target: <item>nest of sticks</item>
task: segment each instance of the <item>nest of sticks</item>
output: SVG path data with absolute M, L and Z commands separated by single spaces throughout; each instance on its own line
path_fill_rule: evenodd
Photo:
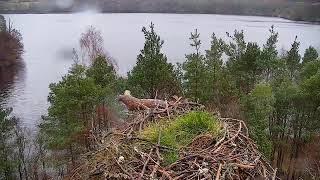
M 81 165 L 74 169 L 68 179 L 136 179 L 140 180 L 147 179 L 166 179 L 170 180 L 189 179 L 231 179 L 277 179 L 276 174 L 277 170 L 273 169 L 258 150 L 256 144 L 249 138 L 248 131 L 245 123 L 241 120 L 229 118 L 219 118 L 224 129 L 224 133 L 218 140 L 208 135 L 200 135 L 193 139 L 192 143 L 186 147 L 181 149 L 173 149 L 160 144 L 160 139 L 161 133 L 159 134 L 158 143 L 151 142 L 145 139 L 141 139 L 137 135 L 147 124 L 164 118 L 169 119 L 194 110 L 200 110 L 204 108 L 202 105 L 180 98 L 175 98 L 175 100 L 170 102 L 165 101 L 165 105 L 134 111 L 130 122 L 123 128 L 113 130 L 102 135 L 99 141 L 99 148 L 95 151 L 86 153 L 81 159 Z M 163 160 L 162 153 L 171 151 L 179 152 L 179 159 L 174 163 L 167 165 L 163 165 Z

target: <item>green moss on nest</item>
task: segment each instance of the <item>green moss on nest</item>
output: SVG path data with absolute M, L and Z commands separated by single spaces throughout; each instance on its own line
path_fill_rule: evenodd
M 217 137 L 221 132 L 221 126 L 218 120 L 214 116 L 207 112 L 191 112 L 174 120 L 168 121 L 170 120 L 165 120 L 155 123 L 151 124 L 141 132 L 140 137 L 156 143 L 158 142 L 159 133 L 161 133 L 160 142 L 161 145 L 176 149 L 179 149 L 190 144 L 195 137 L 201 134 L 209 134 L 213 136 L 213 137 Z M 162 154 L 165 164 L 170 164 L 174 162 L 178 159 L 178 152 L 166 152 Z

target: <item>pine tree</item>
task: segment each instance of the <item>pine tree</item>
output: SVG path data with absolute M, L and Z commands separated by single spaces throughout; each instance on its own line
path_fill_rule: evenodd
M 245 43 L 243 31 L 240 32 L 236 30 L 233 36 L 228 35 L 232 40 L 229 45 L 226 46 L 226 53 L 229 57 L 227 64 L 227 67 L 229 72 L 233 78 L 235 86 L 238 91 L 238 95 L 247 94 L 253 89 L 258 80 L 261 73 L 260 61 L 261 55 L 261 51 L 259 46 L 255 43 L 249 42 L 250 43 Z
M 220 83 L 222 79 L 223 73 L 222 75 L 223 69 L 223 63 L 222 56 L 224 52 L 224 48 L 225 44 L 223 40 L 221 38 L 219 39 L 216 37 L 214 33 L 213 33 L 211 37 L 212 38 L 211 42 L 211 46 L 209 50 L 206 50 L 206 56 L 205 63 L 207 71 L 207 81 L 208 79 L 207 88 L 207 92 L 206 92 L 211 100 L 215 103 L 219 103 L 219 100 L 221 95 L 221 91 L 224 89 L 220 86 L 223 85 Z
M 240 85 L 243 92 L 247 94 L 252 91 L 254 87 L 258 80 L 261 73 L 261 68 L 259 65 L 260 58 L 261 56 L 261 52 L 259 47 L 257 43 L 253 43 L 249 42 L 247 45 L 247 47 L 246 51 L 241 58 L 239 62 L 239 70 L 241 73 L 241 77 L 240 75 L 241 81 L 241 85 Z
M 107 94 L 104 88 L 96 84 L 94 79 L 86 76 L 86 70 L 85 66 L 75 64 L 66 76 L 64 76 L 60 82 L 49 84 L 50 92 L 48 98 L 50 105 L 48 109 L 48 115 L 43 117 L 43 121 L 40 126 L 41 133 L 44 135 L 46 143 L 49 149 L 57 150 L 62 149 L 68 149 L 73 162 L 78 146 L 80 148 L 82 132 L 89 129 L 93 129 L 92 125 L 94 125 L 95 106 L 101 103 L 104 98 Z
M 153 98 L 157 95 L 161 97 L 176 94 L 179 90 L 178 82 L 175 76 L 173 64 L 167 62 L 167 58 L 161 51 L 164 42 L 156 33 L 154 29 L 154 25 L 155 24 L 151 23 L 149 31 L 144 27 L 142 28 L 145 38 L 145 42 L 144 47 L 141 51 L 137 58 L 136 66 L 128 74 L 128 82 L 130 87 L 134 94 L 149 98 Z
M 197 100 L 203 101 L 207 100 L 207 95 L 205 91 L 205 87 L 207 82 L 206 75 L 205 61 L 205 57 L 200 52 L 201 41 L 199 40 L 200 35 L 196 29 L 194 33 L 191 33 L 191 37 L 189 38 L 192 42 L 190 45 L 195 48 L 195 52 L 190 54 L 186 55 L 186 59 L 187 59 L 183 64 L 182 68 L 184 72 L 184 86 L 186 95 Z
M 242 98 L 242 102 L 247 122 L 249 128 L 250 134 L 257 143 L 260 149 L 264 154 L 265 156 L 270 157 L 272 148 L 268 131 L 269 123 L 269 118 L 273 111 L 273 105 L 275 101 L 272 91 L 271 85 L 265 84 L 258 84 L 253 90 L 250 94 Z
M 113 65 L 109 63 L 111 61 L 107 61 L 107 58 L 103 56 L 98 56 L 97 59 L 96 57 L 87 71 L 87 76 L 93 78 L 95 82 L 96 85 L 99 85 L 104 88 L 110 88 L 110 91 L 113 91 L 116 87 L 116 83 L 117 77 L 116 72 Z
M 267 82 L 269 82 L 271 79 L 274 73 L 274 70 L 277 66 L 277 59 L 278 53 L 276 44 L 278 41 L 278 33 L 274 31 L 274 26 L 271 26 L 271 29 L 269 29 L 270 35 L 266 43 L 266 44 L 263 45 L 263 50 L 262 48 L 261 56 L 259 64 L 260 67 L 261 65 L 262 71 L 262 78 Z
M 226 62 L 226 66 L 228 73 L 232 77 L 232 81 L 231 83 L 233 87 L 237 90 L 237 94 L 239 95 L 242 93 L 241 88 L 242 90 L 242 85 L 241 85 L 243 73 L 240 69 L 239 62 L 240 62 L 242 57 L 246 50 L 247 44 L 244 39 L 244 32 L 235 30 L 233 36 L 231 36 L 228 32 L 227 35 L 231 40 L 230 43 L 226 45 L 225 50 L 225 52 L 228 57 L 228 61 Z
M 244 38 L 244 34 L 243 30 L 241 31 L 239 31 L 235 30 L 233 36 L 231 36 L 228 32 L 227 35 L 232 41 L 227 45 L 226 46 L 225 51 L 227 56 L 229 56 L 227 64 L 227 66 L 229 66 L 231 70 L 233 65 L 234 67 L 234 63 L 241 58 L 241 57 L 245 52 L 247 45 L 247 44 Z
M 290 50 L 288 51 L 286 56 L 285 59 L 288 70 L 292 79 L 295 79 L 300 68 L 300 63 L 301 57 L 299 53 L 299 48 L 300 44 L 297 40 L 297 36 L 296 36 L 294 41 L 292 45 Z
M 300 75 L 301 75 L 301 79 L 303 80 L 308 79 L 312 76 L 316 74 L 320 68 L 320 58 L 319 60 L 315 60 L 305 63 L 303 63 L 303 65 Z
M 302 63 L 304 64 L 312 61 L 317 60 L 317 59 L 319 55 L 317 51 L 314 47 L 310 46 L 309 47 L 309 48 L 305 50 L 305 51 Z

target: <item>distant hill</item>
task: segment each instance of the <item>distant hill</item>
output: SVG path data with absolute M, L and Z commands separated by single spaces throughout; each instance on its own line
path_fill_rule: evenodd
M 232 0 L 228 1 L 220 0 L 0 0 L 0 13 L 57 13 L 81 11 L 88 9 L 94 9 L 101 12 L 124 13 L 195 13 L 218 14 L 252 15 L 263 16 L 270 16 L 281 17 L 293 20 L 320 22 L 320 0 L 307 0 L 303 1 L 293 0 Z

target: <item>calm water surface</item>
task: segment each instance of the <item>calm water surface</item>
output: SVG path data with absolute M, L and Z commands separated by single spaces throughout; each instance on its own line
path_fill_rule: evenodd
M 268 30 L 273 24 L 279 33 L 279 38 L 278 49 L 288 49 L 293 41 L 296 35 L 301 43 L 301 54 L 310 44 L 320 50 L 320 25 L 304 24 L 278 18 L 258 17 L 217 15 L 161 14 L 95 14 L 84 13 L 78 14 L 11 15 L 5 15 L 6 18 L 10 18 L 17 29 L 19 29 L 22 35 L 25 48 L 25 52 L 23 56 L 25 67 L 15 74 L 11 81 L 6 83 L 5 88 L 1 90 L 2 103 L 8 107 L 13 107 L 15 115 L 20 118 L 25 126 L 33 128 L 39 123 L 41 115 L 46 114 L 48 89 L 48 85 L 52 82 L 57 82 L 65 74 L 72 63 L 71 49 L 78 47 L 78 42 L 82 32 L 84 32 L 88 26 L 92 25 L 101 31 L 105 41 L 105 47 L 109 54 L 115 58 L 118 64 L 118 72 L 123 75 L 132 68 L 135 63 L 136 57 L 142 47 L 143 49 L 144 37 L 141 31 L 142 26 L 150 25 L 151 20 L 155 25 L 156 30 L 165 41 L 163 49 L 170 62 L 182 62 L 186 53 L 190 53 L 192 49 L 189 46 L 189 40 L 190 32 L 197 28 L 201 34 L 202 46 L 202 52 L 209 47 L 210 37 L 213 32 L 219 37 L 226 38 L 225 32 L 232 32 L 236 29 L 243 29 L 246 35 L 246 40 L 258 42 L 261 46 L 265 41 L 268 36 Z

